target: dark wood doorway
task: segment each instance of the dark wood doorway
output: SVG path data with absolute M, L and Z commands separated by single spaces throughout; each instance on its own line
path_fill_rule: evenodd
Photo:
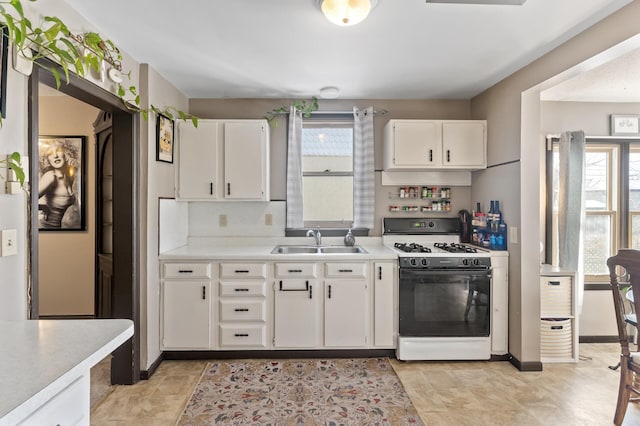
M 139 227 L 138 214 L 139 210 L 138 169 L 139 157 L 138 116 L 126 108 L 118 97 L 91 83 L 74 75 L 70 75 L 70 81 L 57 89 L 67 95 L 91 105 L 111 115 L 112 149 L 114 171 L 112 179 L 113 273 L 111 280 L 110 303 L 111 307 L 110 318 L 122 318 L 131 319 L 134 323 L 134 336 L 113 353 L 111 373 L 112 384 L 133 384 L 140 379 L 140 348 L 139 333 L 140 329 L 139 306 Z M 29 117 L 29 164 L 31 180 L 31 188 L 37 188 L 39 119 L 38 112 L 38 84 L 44 84 L 55 89 L 56 81 L 49 69 L 58 66 L 51 61 L 41 60 L 43 67 L 35 66 L 29 81 L 28 113 Z M 32 193 L 30 198 L 29 263 L 31 272 L 29 279 L 30 319 L 38 319 L 38 197 Z M 64 75 L 63 70 L 59 69 L 60 75 Z

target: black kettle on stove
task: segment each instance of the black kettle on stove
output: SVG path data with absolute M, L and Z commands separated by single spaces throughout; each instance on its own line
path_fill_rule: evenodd
M 458 214 L 460 225 L 459 230 L 460 228 L 460 243 L 470 243 L 472 238 L 472 217 L 469 211 L 463 209 L 458 212 Z

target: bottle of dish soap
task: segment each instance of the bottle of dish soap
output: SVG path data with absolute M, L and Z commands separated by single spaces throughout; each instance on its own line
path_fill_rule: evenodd
M 353 230 L 349 229 L 347 234 L 345 235 L 344 240 L 344 244 L 347 246 L 354 246 L 355 244 L 355 238 L 352 233 L 352 231 Z

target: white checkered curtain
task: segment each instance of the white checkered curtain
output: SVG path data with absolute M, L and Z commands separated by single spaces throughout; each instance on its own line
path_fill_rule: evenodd
M 302 115 L 292 106 L 290 110 L 289 119 L 288 138 L 287 171 L 287 196 L 286 200 L 287 228 L 301 228 L 304 226 L 303 215 L 303 191 L 302 168 Z
M 585 206 L 584 178 L 585 174 L 585 136 L 583 131 L 568 131 L 561 134 L 559 144 L 559 182 L 558 205 L 558 232 L 559 266 L 575 271 L 578 288 L 577 301 L 578 309 L 580 313 L 582 306 L 584 287 L 584 240 Z
M 353 174 L 354 186 L 354 215 L 353 228 L 366 228 L 370 229 L 374 228 L 375 194 L 374 155 L 374 132 L 373 119 L 374 114 L 373 107 L 361 110 L 354 107 L 354 153 Z

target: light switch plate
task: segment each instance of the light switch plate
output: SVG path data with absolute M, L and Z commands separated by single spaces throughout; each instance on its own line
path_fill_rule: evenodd
M 510 227 L 509 228 L 509 238 L 510 242 L 514 244 L 518 244 L 518 227 L 512 226 Z
M 219 217 L 219 226 L 222 227 L 226 227 L 227 225 L 227 215 L 225 214 L 220 214 Z
M 273 218 L 272 214 L 268 213 L 266 214 L 265 215 L 265 225 L 268 226 L 272 226 L 273 222 Z
M 0 231 L 1 235 L 1 242 L 0 257 L 9 256 L 17 254 L 17 231 L 14 229 L 10 230 L 4 230 Z

